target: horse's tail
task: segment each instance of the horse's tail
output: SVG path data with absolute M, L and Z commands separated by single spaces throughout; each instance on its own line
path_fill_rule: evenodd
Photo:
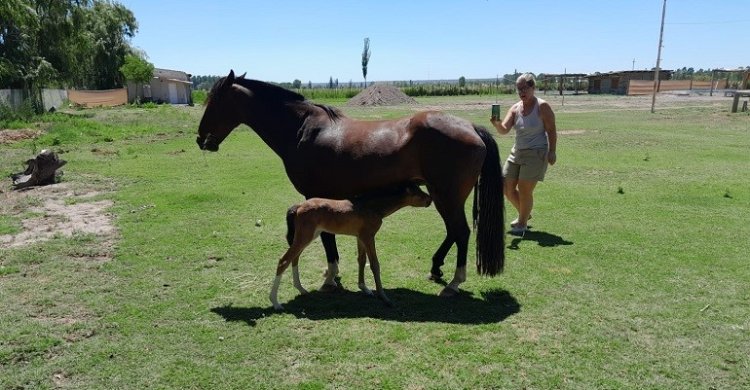
M 481 126 L 474 125 L 475 130 L 486 146 L 486 154 L 481 173 L 474 190 L 473 217 L 474 228 L 476 232 L 476 262 L 478 274 L 493 276 L 503 271 L 505 254 L 504 209 L 503 182 L 499 151 L 497 143 L 487 129 Z
M 295 226 L 294 222 L 299 205 L 293 205 L 288 209 L 286 217 L 287 225 L 287 232 L 286 239 L 290 247 L 292 245 L 294 238 L 295 230 Z

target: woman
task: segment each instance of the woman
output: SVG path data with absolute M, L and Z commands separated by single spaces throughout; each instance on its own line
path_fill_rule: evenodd
M 556 147 L 557 139 L 555 117 L 550 105 L 545 101 L 535 96 L 535 79 L 532 74 L 526 73 L 517 78 L 516 85 L 520 100 L 510 108 L 502 121 L 497 117 L 492 117 L 490 121 L 500 134 L 507 134 L 512 128 L 516 131 L 514 145 L 503 167 L 504 191 L 506 197 L 518 212 L 518 218 L 511 223 L 510 233 L 516 235 L 523 235 L 528 229 L 528 224 L 533 206 L 533 192 L 538 182 L 543 180 L 548 165 L 554 165 L 556 161 Z

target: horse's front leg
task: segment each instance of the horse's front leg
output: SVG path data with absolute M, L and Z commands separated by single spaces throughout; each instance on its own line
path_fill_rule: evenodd
M 339 286 L 335 279 L 339 273 L 338 265 L 339 257 L 336 244 L 335 235 L 327 232 L 321 232 L 320 237 L 323 244 L 327 259 L 327 270 L 325 273 L 325 279 L 321 288 L 321 291 L 335 291 Z
M 366 264 L 367 258 L 366 249 L 362 242 L 358 238 L 358 259 L 357 257 L 358 265 L 358 286 L 361 291 L 368 295 L 372 296 L 373 294 L 371 290 L 367 287 L 365 282 L 364 271 Z

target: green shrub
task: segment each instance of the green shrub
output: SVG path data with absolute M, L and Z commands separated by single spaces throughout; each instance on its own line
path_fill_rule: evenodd
M 19 121 L 28 122 L 37 116 L 36 105 L 32 99 L 25 99 L 19 108 L 14 108 L 4 102 L 0 102 L 0 127 L 7 128 L 11 128 L 10 123 Z
M 192 100 L 194 104 L 204 104 L 207 98 L 208 92 L 209 91 L 203 90 L 193 90 L 192 93 Z

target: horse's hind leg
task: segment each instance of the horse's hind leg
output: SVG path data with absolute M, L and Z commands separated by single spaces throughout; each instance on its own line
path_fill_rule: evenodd
M 358 259 L 357 257 L 358 265 L 358 286 L 361 291 L 368 295 L 372 296 L 373 294 L 371 290 L 367 287 L 365 282 L 364 271 L 366 264 L 367 257 L 365 245 L 358 239 Z
M 466 270 L 468 247 L 468 242 L 470 234 L 470 230 L 462 207 L 460 211 L 460 216 L 457 215 L 448 222 L 449 226 L 447 227 L 449 234 L 455 238 L 457 249 L 457 262 L 454 277 L 442 291 L 439 295 L 445 297 L 449 297 L 457 295 L 459 291 L 459 285 L 466 281 Z
M 441 245 L 438 249 L 433 257 L 433 266 L 431 270 L 431 274 L 432 278 L 443 275 L 439 268 L 443 265 L 444 259 L 453 242 L 455 242 L 457 247 L 457 263 L 455 273 L 453 278 L 441 292 L 439 296 L 452 296 L 457 294 L 459 290 L 459 285 L 466 280 L 466 268 L 470 230 L 466 218 L 463 204 L 466 197 L 456 192 L 449 194 L 436 194 L 431 191 L 436 208 L 442 217 L 444 221 L 446 229 L 446 237 Z
M 444 260 L 447 254 L 454 242 L 453 238 L 448 235 L 447 234 L 445 238 L 435 253 L 432 258 L 432 267 L 430 271 L 430 275 L 427 277 L 431 280 L 438 281 L 442 280 L 443 273 L 441 269 L 442 265 L 444 265 Z

